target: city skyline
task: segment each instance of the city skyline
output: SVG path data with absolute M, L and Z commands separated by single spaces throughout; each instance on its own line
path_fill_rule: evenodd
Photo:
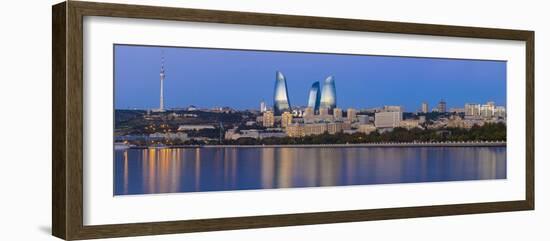
M 273 73 L 277 71 L 276 78 L 282 77 L 285 83 L 287 99 L 292 103 L 292 107 L 308 105 L 312 83 L 329 81 L 334 85 L 333 78 L 338 79 L 338 99 L 331 100 L 340 108 L 368 108 L 386 105 L 399 105 L 411 112 L 419 110 L 422 102 L 426 102 L 433 107 L 443 98 L 449 107 L 460 107 L 467 103 L 484 103 L 490 100 L 500 105 L 506 105 L 506 63 L 502 61 L 444 59 L 405 57 L 284 52 L 245 50 L 238 50 L 115 45 L 115 108 L 159 109 L 159 72 L 164 79 L 164 70 L 166 74 L 164 82 L 164 105 L 166 109 L 184 107 L 194 105 L 205 108 L 227 106 L 237 109 L 257 109 L 261 100 L 270 100 L 273 95 Z M 428 93 L 438 93 L 437 97 Z M 203 98 L 207 95 L 215 98 Z M 268 106 L 275 105 L 267 101 Z

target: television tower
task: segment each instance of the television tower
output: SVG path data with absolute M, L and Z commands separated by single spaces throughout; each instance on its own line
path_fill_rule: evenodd
M 164 111 L 164 106 L 163 85 L 165 77 L 164 62 L 164 51 L 163 50 L 161 56 L 161 60 L 160 79 L 160 100 L 159 111 L 162 112 Z

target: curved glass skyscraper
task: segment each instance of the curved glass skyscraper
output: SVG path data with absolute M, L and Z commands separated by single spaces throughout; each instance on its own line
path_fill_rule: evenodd
M 322 92 L 321 96 L 320 105 L 321 108 L 327 108 L 330 110 L 334 109 L 336 106 L 336 94 L 335 81 L 333 76 L 328 76 L 325 80 L 323 84 Z
M 309 92 L 308 107 L 309 107 L 313 108 L 314 112 L 314 113 L 318 113 L 320 105 L 321 93 L 320 89 L 320 85 L 318 81 L 314 83 L 313 83 L 311 87 Z
M 274 94 L 274 114 L 279 116 L 282 112 L 287 111 L 291 111 L 290 101 L 289 100 L 286 82 L 286 80 L 283 74 L 279 71 L 277 71 L 276 74 L 276 78 Z

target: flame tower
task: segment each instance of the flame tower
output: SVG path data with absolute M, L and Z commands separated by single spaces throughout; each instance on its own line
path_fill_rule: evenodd
M 311 87 L 309 92 L 308 107 L 310 107 L 313 109 L 314 113 L 318 113 L 320 105 L 321 92 L 320 91 L 320 85 L 318 81 L 316 82 L 314 82 Z
M 274 94 L 274 114 L 279 116 L 282 112 L 287 111 L 291 111 L 290 100 L 289 102 L 287 87 L 286 83 L 286 79 L 283 74 L 279 71 L 277 71 L 276 74 L 276 78 Z
M 321 98 L 320 102 L 321 108 L 326 108 L 330 111 L 335 108 L 336 108 L 336 95 L 335 80 L 333 76 L 329 76 L 324 80 L 322 91 Z

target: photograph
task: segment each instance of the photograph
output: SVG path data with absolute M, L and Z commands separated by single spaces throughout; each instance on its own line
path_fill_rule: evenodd
M 506 179 L 506 61 L 492 60 L 460 59 L 303 52 L 114 44 L 114 195 L 124 195 L 264 189 L 389 184 Z
M 544 126 L 535 131 L 535 77 L 546 63 L 535 50 L 535 42 L 549 30 L 542 20 L 547 16 L 541 4 L 517 3 L 467 4 L 401 3 L 378 2 L 387 8 L 364 3 L 278 1 L 222 5 L 201 0 L 191 4 L 180 2 L 114 1 L 65 1 L 39 4 L 38 11 L 25 11 L 25 21 L 36 28 L 24 27 L 22 42 L 5 46 L 15 53 L 6 83 L 20 85 L 6 88 L 6 116 L 8 133 L 4 137 L 17 148 L 8 148 L 6 192 L 16 199 L 5 205 L 10 220 L 31 220 L 36 227 L 31 233 L 25 225 L 9 229 L 8 236 L 32 240 L 52 239 L 75 240 L 125 238 L 154 235 L 154 239 L 247 240 L 289 240 L 307 232 L 311 240 L 335 240 L 344 236 L 365 238 L 386 239 L 390 233 L 397 239 L 411 239 L 411 233 L 426 229 L 430 235 L 420 235 L 426 241 L 452 235 L 457 240 L 510 238 L 542 235 L 545 215 L 540 215 L 535 196 L 535 181 L 550 183 L 535 171 L 535 158 L 545 159 L 535 152 L 535 133 L 544 141 Z M 521 18 L 509 18 L 519 11 L 523 12 L 536 11 Z M 30 152 L 28 136 L 38 137 Z M 545 170 L 545 161 L 536 164 L 539 170 Z M 537 117 L 545 121 L 545 111 Z M 38 15 L 37 22 L 27 16 Z

